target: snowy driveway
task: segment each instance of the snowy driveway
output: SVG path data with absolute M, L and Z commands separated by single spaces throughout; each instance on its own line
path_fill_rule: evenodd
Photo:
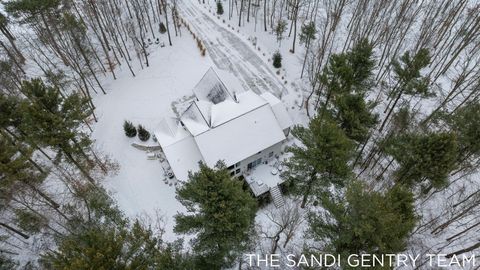
M 196 34 L 200 36 L 202 41 L 204 41 L 209 55 L 218 68 L 230 72 L 239 80 L 246 89 L 251 89 L 258 93 L 267 91 L 272 93 L 278 97 L 282 97 L 288 93 L 286 89 L 265 61 L 255 52 L 253 47 L 230 30 L 226 29 L 228 22 L 224 22 L 224 27 L 220 25 L 221 21 L 211 18 L 206 9 L 195 1 L 187 0 L 179 2 L 179 7 L 180 13 L 183 18 L 188 18 L 188 22 Z M 184 34 L 189 34 L 186 30 Z

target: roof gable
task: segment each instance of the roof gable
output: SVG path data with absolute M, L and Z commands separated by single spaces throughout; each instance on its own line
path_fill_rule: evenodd
M 233 98 L 224 84 L 220 79 L 216 72 L 211 67 L 204 75 L 194 88 L 193 91 L 197 99 L 210 102 L 214 104 L 217 104 L 226 100 L 233 100 Z

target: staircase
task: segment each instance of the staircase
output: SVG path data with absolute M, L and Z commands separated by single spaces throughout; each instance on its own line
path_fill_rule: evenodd
M 277 185 L 275 186 L 270 188 L 270 194 L 274 204 L 277 208 L 284 206 L 285 202 L 282 194 L 278 186 Z

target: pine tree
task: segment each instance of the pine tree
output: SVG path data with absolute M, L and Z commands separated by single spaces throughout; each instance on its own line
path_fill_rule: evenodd
M 375 67 L 375 61 L 373 58 L 373 47 L 365 38 L 359 42 L 349 51 L 344 53 L 331 55 L 327 64 L 320 76 L 320 81 L 325 88 L 325 108 L 329 105 L 330 100 L 343 95 L 350 94 L 356 94 L 364 97 L 364 95 L 370 88 L 372 81 L 373 68 Z
M 428 86 L 429 82 L 428 78 L 422 76 L 420 71 L 430 63 L 430 53 L 428 49 L 421 49 L 412 57 L 408 51 L 401 56 L 399 61 L 395 59 L 392 62 L 393 70 L 398 83 L 398 89 L 394 92 L 401 92 L 405 94 L 411 95 L 426 96 L 431 96 L 432 94 L 429 90 Z
M 141 125 L 139 125 L 137 131 L 138 129 L 138 136 L 141 141 L 148 141 L 150 137 L 150 133 Z
M 41 216 L 38 214 L 26 209 L 16 209 L 14 210 L 15 216 L 15 223 L 18 224 L 19 228 L 28 233 L 36 234 L 37 233 L 41 232 L 42 228 L 46 227 L 48 222 L 45 217 Z
M 383 146 L 386 153 L 391 155 L 399 164 L 400 166 L 396 172 L 397 182 L 404 184 L 410 187 L 421 184 L 427 179 L 428 185 L 424 187 L 428 191 L 431 187 L 438 188 L 445 187 L 448 183 L 449 174 L 457 167 L 457 162 L 459 154 L 457 136 L 453 133 L 446 133 L 440 132 L 438 133 L 430 133 L 422 134 L 408 133 L 393 137 L 383 142 Z
M 217 1 L 216 8 L 217 6 L 217 13 L 218 15 L 222 15 L 224 12 L 223 5 L 221 1 Z
M 326 212 L 320 213 L 311 213 L 309 218 L 310 232 L 314 239 L 327 244 L 326 250 L 335 254 L 340 254 L 343 258 L 347 258 L 349 254 L 359 254 L 364 253 L 381 255 L 402 252 L 406 247 L 406 240 L 415 226 L 417 218 L 414 213 L 414 200 L 413 195 L 407 188 L 397 185 L 383 194 L 376 191 L 370 191 L 360 182 L 355 180 L 350 183 L 345 194 L 335 195 L 326 192 L 322 198 L 322 205 Z
M 317 32 L 315 25 L 315 22 L 312 21 L 308 23 L 303 25 L 302 24 L 300 35 L 299 34 L 300 44 L 305 43 L 306 50 L 305 55 L 303 62 L 301 74 L 301 79 L 303 75 L 305 68 L 309 51 L 311 43 L 311 41 L 315 39 L 316 38 L 315 36 Z
M 392 68 L 396 82 L 390 94 L 392 99 L 383 113 L 387 113 L 379 130 L 382 131 L 389 119 L 401 98 L 404 94 L 412 96 L 428 97 L 433 95 L 429 88 L 430 79 L 421 75 L 421 70 L 427 66 L 430 62 L 430 55 L 429 50 L 422 48 L 414 55 L 412 57 L 408 51 L 401 56 L 399 60 L 394 59 L 392 62 Z
M 137 131 L 134 125 L 129 121 L 125 120 L 123 126 L 124 131 L 126 136 L 131 138 L 136 136 L 137 135 Z
M 38 170 L 42 170 L 31 158 L 33 150 L 21 143 L 15 143 L 5 135 L 1 135 L 0 138 L 0 172 L 2 176 L 2 180 L 0 184 L 0 190 L 2 200 L 7 200 L 13 196 L 13 195 L 22 185 L 33 189 L 44 180 L 44 175 Z M 3 201 L 6 205 L 7 201 Z
M 284 36 L 283 36 L 285 32 L 287 29 L 287 23 L 285 20 L 281 19 L 279 19 L 275 27 L 275 33 L 277 40 L 277 42 L 281 42 L 283 40 Z
M 162 270 L 179 269 L 184 269 L 184 260 L 177 249 L 170 245 L 166 247 L 160 245 L 161 241 L 154 236 L 152 231 L 146 228 L 137 221 L 131 226 L 128 223 L 120 224 L 114 227 L 103 224 L 96 224 L 80 230 L 76 233 L 58 239 L 58 250 L 49 252 L 42 256 L 42 262 L 43 266 L 49 269 L 134 269 L 158 269 Z M 176 260 L 176 264 L 171 263 Z
M 323 72 L 320 76 L 320 82 L 325 89 L 322 93 L 324 97 L 324 105 L 320 109 L 320 118 L 325 110 L 330 110 L 348 137 L 359 143 L 363 143 L 371 129 L 377 122 L 377 116 L 371 112 L 374 106 L 372 103 L 367 104 L 366 99 L 366 93 L 369 91 L 372 84 L 372 74 L 375 63 L 373 56 L 373 47 L 365 38 L 356 44 L 351 50 L 345 53 L 331 55 L 329 61 Z
M 293 188 L 293 192 L 303 196 L 302 208 L 306 206 L 307 201 L 311 195 L 317 195 L 327 190 L 332 184 L 339 187 L 343 186 L 351 174 L 351 170 L 347 163 L 352 158 L 353 144 L 326 112 L 322 120 L 318 117 L 311 120 L 308 128 L 300 127 L 295 127 L 292 131 L 292 135 L 300 141 L 301 145 L 290 147 L 286 150 L 293 154 L 285 163 L 287 170 L 281 175 Z
M 324 107 L 320 109 L 330 109 L 335 110 L 336 101 L 343 97 L 350 95 L 355 99 L 365 99 L 365 94 L 369 91 L 372 84 L 372 76 L 375 63 L 373 56 L 373 47 L 365 38 L 359 42 L 349 51 L 345 53 L 331 55 L 329 61 L 320 77 L 320 81 L 325 88 L 324 94 L 325 98 Z M 333 100 L 333 104 L 329 101 Z
M 444 116 L 450 129 L 456 133 L 458 144 L 458 151 L 459 155 L 458 160 L 459 166 L 468 169 L 477 169 L 480 156 L 480 102 L 472 102 L 459 109 L 452 115 L 448 115 Z
M 0 131 L 0 163 L 0 173 L 2 180 L 0 183 L 0 210 L 11 207 L 12 211 L 15 215 L 14 219 L 1 220 L 0 225 L 10 231 L 23 238 L 28 238 L 30 234 L 38 233 L 41 229 L 46 227 L 47 222 L 44 217 L 38 214 L 30 208 L 21 208 L 14 203 L 16 198 L 25 196 L 25 194 L 30 194 L 33 196 L 36 206 L 48 206 L 52 209 L 60 213 L 59 205 L 52 197 L 42 190 L 41 185 L 46 177 L 45 169 L 39 166 L 31 157 L 33 151 L 27 146 L 22 143 L 13 141 L 9 136 Z
M 188 214 L 179 214 L 175 216 L 176 223 L 174 231 L 178 233 L 195 234 L 193 249 L 197 257 L 197 269 L 219 269 L 230 266 L 246 248 L 250 238 L 256 210 L 256 202 L 247 192 L 242 189 L 242 183 L 231 178 L 230 174 L 223 163 L 219 162 L 215 168 L 210 168 L 200 162 L 200 171 L 189 175 L 189 180 L 177 190 L 177 196 L 179 200 L 188 210 Z
M 310 22 L 303 25 L 302 24 L 301 30 L 299 36 L 300 42 L 305 43 L 307 43 L 312 40 L 315 39 L 315 35 L 317 32 L 314 22 Z
M 47 86 L 39 79 L 34 79 L 30 81 L 24 81 L 22 87 L 22 92 L 28 97 L 20 105 L 20 109 L 23 117 L 22 119 L 21 128 L 30 139 L 39 145 L 61 151 L 66 157 L 68 162 L 74 164 L 92 183 L 94 181 L 89 174 L 88 166 L 82 163 L 91 163 L 87 152 L 90 148 L 91 142 L 87 135 L 80 131 L 81 126 L 89 114 L 89 110 L 88 101 L 77 93 L 73 93 L 66 97 L 61 96 L 59 90 L 54 87 Z
M 279 51 L 278 51 L 274 53 L 272 58 L 273 60 L 273 66 L 276 68 L 281 68 L 282 66 L 282 57 Z
M 16 128 L 20 125 L 22 117 L 19 108 L 20 101 L 18 97 L 12 96 L 8 96 L 0 93 L 0 128 L 5 129 L 11 127 Z
M 353 46 L 351 50 L 347 53 L 348 57 L 348 62 L 352 68 L 353 74 L 353 83 L 354 89 L 356 93 L 362 94 L 368 91 L 372 85 L 372 80 L 373 70 L 376 63 L 373 57 L 373 47 L 371 43 L 366 39 L 362 39 Z
M 56 250 L 50 250 L 42 255 L 41 263 L 44 269 L 155 269 L 174 270 L 193 269 L 188 255 L 181 252 L 182 242 L 167 243 L 155 236 L 160 232 L 151 230 L 152 224 L 144 224 L 136 220 L 132 222 L 125 217 L 113 200 L 102 187 L 88 184 L 83 185 L 79 182 L 75 187 L 74 199 L 83 204 L 72 201 L 64 207 L 70 214 L 70 220 L 65 225 L 69 232 L 54 238 Z
M 162 22 L 160 22 L 159 27 L 159 32 L 162 34 L 166 33 L 167 30 L 164 23 Z
M 346 94 L 339 97 L 335 100 L 336 112 L 334 112 L 336 121 L 340 123 L 340 127 L 344 130 L 346 136 L 359 143 L 365 142 L 371 129 L 378 123 L 378 115 L 371 112 L 373 105 L 372 103 L 366 103 L 364 97 L 359 94 Z

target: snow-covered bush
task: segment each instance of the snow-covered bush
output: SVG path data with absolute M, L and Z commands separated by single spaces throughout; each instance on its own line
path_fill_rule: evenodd
M 162 22 L 160 22 L 159 27 L 159 32 L 163 34 L 164 33 L 167 31 L 164 23 Z
M 280 68 L 282 66 L 281 61 L 282 61 L 282 57 L 279 51 L 278 51 L 273 54 L 273 66 L 276 68 Z
M 223 3 L 222 5 L 221 1 L 217 1 L 217 13 L 218 15 L 222 15 L 224 12 L 223 7 Z
M 141 125 L 139 125 L 137 131 L 138 129 L 138 136 L 141 141 L 145 141 L 149 140 L 150 136 L 150 133 Z
M 137 135 L 137 131 L 134 125 L 129 121 L 125 120 L 123 126 L 124 131 L 126 136 L 131 138 L 136 136 Z

